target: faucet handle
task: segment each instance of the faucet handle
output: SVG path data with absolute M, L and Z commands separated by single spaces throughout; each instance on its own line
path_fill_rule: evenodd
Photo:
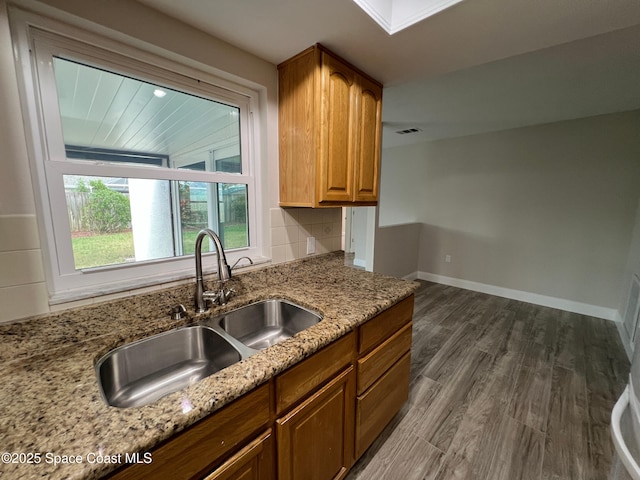
M 225 290 L 224 285 L 221 289 L 220 294 L 218 299 L 220 304 L 221 305 L 225 305 L 227 302 L 236 292 L 233 288 L 230 288 Z
M 213 304 L 225 305 L 232 295 L 236 293 L 236 292 L 233 288 L 225 289 L 224 285 L 221 285 L 219 291 L 206 291 L 202 294 L 204 302 L 210 302 Z

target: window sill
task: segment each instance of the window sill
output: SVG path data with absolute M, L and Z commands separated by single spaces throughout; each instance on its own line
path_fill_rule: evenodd
M 195 267 L 188 270 L 176 271 L 166 274 L 157 275 L 134 279 L 127 281 L 121 281 L 116 284 L 101 285 L 75 290 L 69 290 L 55 293 L 49 297 L 49 306 L 56 306 L 55 310 L 65 309 L 64 304 L 79 302 L 83 304 L 89 304 L 151 292 L 157 290 L 195 282 Z M 234 269 L 234 273 L 242 273 L 261 268 L 272 261 L 269 257 L 252 257 L 253 264 L 240 264 Z M 211 270 L 204 268 L 206 277 L 216 275 L 216 269 Z

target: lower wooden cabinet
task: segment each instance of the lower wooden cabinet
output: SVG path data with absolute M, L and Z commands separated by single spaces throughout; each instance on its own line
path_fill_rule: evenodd
M 354 426 L 353 411 L 355 392 L 355 369 L 350 366 L 286 415 L 276 421 L 278 476 L 278 480 L 327 480 L 344 478 L 353 462 L 353 438 Z
M 275 480 L 274 449 L 274 442 L 271 428 L 269 430 L 250 443 L 213 472 L 209 475 L 205 477 L 205 480 Z

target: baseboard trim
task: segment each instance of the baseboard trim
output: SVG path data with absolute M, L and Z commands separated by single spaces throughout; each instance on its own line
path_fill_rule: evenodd
M 402 277 L 403 280 L 416 280 L 420 277 L 418 277 L 419 272 L 416 271 Z
M 609 320 L 618 321 L 620 315 L 616 309 L 597 306 L 555 297 L 548 296 L 471 281 L 470 281 L 426 272 L 418 271 L 417 278 L 419 279 L 479 292 L 511 299 L 585 315 Z

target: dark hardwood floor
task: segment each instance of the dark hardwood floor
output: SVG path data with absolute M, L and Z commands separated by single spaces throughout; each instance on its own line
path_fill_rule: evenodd
M 415 301 L 410 399 L 401 411 L 353 468 L 346 480 L 396 479 L 401 480 L 516 480 L 520 479 L 547 480 L 555 479 L 598 480 L 607 478 L 613 452 L 609 429 L 610 411 L 627 382 L 629 364 L 613 322 L 422 281 Z

